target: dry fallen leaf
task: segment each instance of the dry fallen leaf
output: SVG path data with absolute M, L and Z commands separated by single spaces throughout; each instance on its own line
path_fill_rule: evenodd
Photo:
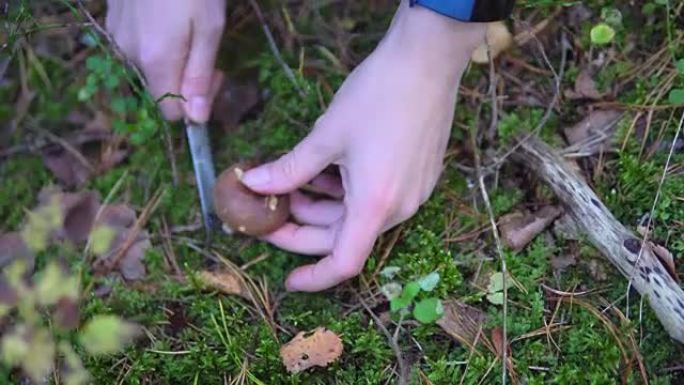
M 576 265 L 577 261 L 577 257 L 571 253 L 568 253 L 560 255 L 553 255 L 551 258 L 551 265 L 554 271 L 561 272 L 565 270 L 569 267 Z
M 663 246 L 656 244 L 653 242 L 649 241 L 649 245 L 656 256 L 660 262 L 665 268 L 673 279 L 679 283 L 679 280 L 673 255 L 668 249 Z
M 111 125 L 107 117 L 101 113 L 97 113 L 95 118 L 86 124 L 83 130 L 77 132 L 67 138 L 63 138 L 63 143 L 52 143 L 43 149 L 43 160 L 46 166 L 63 186 L 72 188 L 81 186 L 94 175 L 99 174 L 115 166 L 125 160 L 129 152 L 123 140 L 119 137 L 111 133 Z
M 212 118 L 218 122 L 224 129 L 229 129 L 234 127 L 243 120 L 244 117 L 258 105 L 261 100 L 260 90 L 256 81 L 249 81 L 239 82 L 232 78 L 226 78 L 217 94 L 215 104 L 226 107 L 214 109 L 212 113 Z
M 603 96 L 598 90 L 595 82 L 592 78 L 590 73 L 586 70 L 581 70 L 577 77 L 575 81 L 574 90 L 569 90 L 565 92 L 565 96 L 571 99 L 590 99 L 594 100 L 601 99 Z
M 513 42 L 513 37 L 508 28 L 504 22 L 497 21 L 487 25 L 486 42 L 476 48 L 471 57 L 471 59 L 474 63 L 481 64 L 485 64 L 489 63 L 489 55 L 491 52 L 492 59 L 494 59 L 501 53 L 510 47 Z
M 477 308 L 464 304 L 455 300 L 443 301 L 444 315 L 436 323 L 450 336 L 462 344 L 471 348 L 477 338 L 477 334 L 481 332 L 486 320 L 486 314 Z
M 34 260 L 34 256 L 22 238 L 21 233 L 17 232 L 8 232 L 10 233 L 0 234 L 0 268 L 3 268 L 12 262 L 18 259 L 22 259 L 28 262 L 29 271 L 33 270 Z
M 583 120 L 572 126 L 564 128 L 564 132 L 569 144 L 574 147 L 576 151 L 586 155 L 592 155 L 606 150 L 605 146 L 612 138 L 618 123 L 622 116 L 622 112 L 615 110 L 593 110 Z
M 547 206 L 532 214 L 525 214 L 517 212 L 505 215 L 501 218 L 499 226 L 504 243 L 513 250 L 518 251 L 522 249 L 557 218 L 562 212 L 561 208 L 554 206 Z
M 123 277 L 129 281 L 141 279 L 145 276 L 146 272 L 143 262 L 145 251 L 152 246 L 148 234 L 145 230 L 136 231 L 135 227 L 136 215 L 135 211 L 125 204 L 117 204 L 113 205 L 108 205 L 103 208 L 94 228 L 103 227 L 108 228 L 112 233 L 111 239 L 109 243 L 109 247 L 104 247 L 105 251 L 96 262 L 99 267 L 109 266 L 113 259 L 120 255 L 117 266 Z M 129 237 L 133 237 L 130 243 L 128 243 Z M 125 251 L 121 249 L 125 247 Z
M 38 207 L 48 205 L 55 200 L 60 204 L 61 224 L 61 228 L 53 234 L 55 239 L 65 239 L 74 243 L 78 243 L 86 241 L 94 222 L 95 216 L 100 206 L 98 193 L 90 192 L 66 193 L 54 188 L 46 188 L 41 191 L 38 198 L 39 202 Z
M 245 282 L 238 276 L 236 272 L 225 269 L 213 271 L 206 270 L 200 272 L 199 277 L 204 284 L 225 294 L 230 295 L 237 295 L 247 299 L 249 299 L 249 294 L 243 282 Z
M 323 327 L 319 327 L 314 330 L 309 332 L 300 332 L 290 341 L 281 347 L 280 352 L 282 362 L 290 373 L 297 373 L 315 366 L 324 367 L 337 360 L 343 351 L 343 345 L 341 339 L 333 332 Z

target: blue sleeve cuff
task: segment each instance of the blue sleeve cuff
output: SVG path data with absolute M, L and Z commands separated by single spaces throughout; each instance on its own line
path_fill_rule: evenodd
M 487 22 L 498 21 L 506 19 L 510 14 L 516 0 L 410 0 L 410 6 L 419 5 L 438 13 L 457 20 L 465 22 Z

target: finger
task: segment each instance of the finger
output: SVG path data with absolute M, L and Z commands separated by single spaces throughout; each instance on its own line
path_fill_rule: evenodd
M 334 239 L 334 229 L 321 227 L 307 226 L 302 226 L 292 223 L 287 223 L 279 229 L 272 233 L 262 238 L 264 240 L 280 248 L 297 253 L 311 255 L 325 255 L 331 252 Z
M 311 185 L 319 189 L 324 193 L 334 198 L 341 199 L 343 198 L 345 193 L 340 177 L 335 175 L 331 175 L 326 173 L 322 173 L 316 177 L 311 181 Z
M 298 267 L 290 274 L 286 282 L 287 289 L 291 291 L 303 291 L 310 292 L 323 290 L 334 286 L 359 274 L 362 270 L 366 260 L 371 251 L 384 222 L 386 209 L 382 206 L 363 205 L 350 205 L 332 253 L 315 264 Z
M 290 152 L 275 161 L 247 171 L 243 178 L 243 183 L 255 191 L 266 194 L 279 194 L 293 191 L 305 184 L 316 176 L 327 166 L 339 157 L 341 150 L 341 140 L 337 139 L 339 135 L 332 123 L 321 123 L 303 140 Z
M 106 29 L 112 36 L 116 36 L 117 31 L 121 17 L 122 7 L 123 6 L 122 1 L 112 0 L 107 0 L 107 12 L 105 21 L 105 25 Z
M 344 207 L 342 202 L 330 200 L 314 200 L 299 192 L 295 192 L 291 194 L 290 205 L 291 213 L 297 221 L 302 224 L 318 226 L 328 226 L 339 220 L 344 215 Z
M 182 41 L 185 37 L 181 34 L 175 37 L 165 37 L 161 39 L 157 36 L 151 36 L 143 37 L 140 47 L 140 66 L 147 81 L 149 90 L 153 97 L 159 101 L 159 106 L 165 118 L 169 120 L 178 120 L 183 116 L 183 112 L 179 97 L 180 93 L 180 84 L 185 61 L 185 53 L 177 49 L 181 47 L 186 47 Z M 146 31 L 145 34 L 151 34 L 155 31 Z
M 209 118 L 212 102 L 211 95 L 214 89 L 215 71 L 215 62 L 220 43 L 225 21 L 225 11 L 219 12 L 219 8 L 204 16 L 201 23 L 193 24 L 191 44 L 188 58 L 182 80 L 181 91 L 185 99 L 183 106 L 186 116 L 192 120 L 205 123 Z

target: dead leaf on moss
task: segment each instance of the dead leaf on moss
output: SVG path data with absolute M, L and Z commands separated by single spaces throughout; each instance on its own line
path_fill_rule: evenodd
M 111 133 L 111 123 L 108 117 L 102 113 L 97 113 L 93 119 L 87 123 L 83 129 L 62 140 L 61 143 L 53 143 L 45 147 L 42 152 L 44 163 L 62 185 L 71 188 L 81 186 L 92 177 L 110 169 L 123 161 L 128 156 L 129 151 L 123 139 Z
M 481 64 L 485 64 L 489 63 L 489 53 L 494 60 L 498 55 L 510 47 L 513 43 L 513 36 L 504 22 L 497 21 L 487 25 L 486 42 L 476 48 L 472 54 L 471 59 L 474 63 Z
M 649 241 L 649 244 L 653 252 L 661 263 L 665 268 L 673 279 L 679 283 L 679 279 L 677 273 L 676 266 L 674 262 L 674 258 L 672 253 L 666 248 L 653 242 Z
M 564 128 L 564 132 L 568 142 L 575 151 L 581 153 L 586 156 L 593 155 L 606 150 L 608 145 L 612 139 L 622 115 L 622 111 L 612 110 L 592 110 L 584 119 L 572 126 Z
M 113 234 L 107 245 L 94 248 L 105 250 L 99 257 L 96 268 L 100 269 L 111 262 L 111 260 L 121 254 L 117 267 L 125 279 L 131 281 L 142 279 L 146 273 L 145 267 L 143 261 L 146 250 L 151 247 L 151 243 L 149 239 L 149 234 L 144 230 L 137 231 L 134 226 L 137 219 L 135 211 L 127 205 L 123 204 L 106 205 L 102 210 L 94 228 L 106 226 Z M 128 244 L 129 237 L 133 237 Z
M 525 214 L 518 212 L 505 215 L 500 219 L 499 226 L 504 243 L 513 250 L 517 251 L 521 250 L 556 219 L 563 212 L 558 206 L 547 206 L 531 214 Z
M 22 259 L 28 262 L 29 271 L 33 270 L 34 260 L 34 256 L 19 232 L 8 232 L 10 233 L 0 234 L 0 268 L 3 268 L 12 262 L 18 259 Z
M 59 203 L 60 207 L 61 221 L 61 227 L 52 236 L 57 239 L 65 239 L 74 243 L 80 243 L 87 240 L 95 218 L 96 213 L 100 206 L 98 193 L 92 192 L 66 193 L 54 188 L 46 188 L 41 191 L 38 198 L 39 201 L 38 208 L 50 204 L 55 201 Z
M 570 99 L 587 99 L 596 100 L 601 99 L 604 95 L 599 92 L 597 88 L 596 84 L 588 70 L 581 70 L 577 76 L 575 81 L 574 90 L 567 90 L 564 95 Z
M 281 359 L 289 373 L 297 373 L 315 366 L 324 367 L 338 359 L 343 351 L 343 345 L 341 339 L 333 332 L 323 327 L 319 327 L 314 330 L 309 332 L 300 332 L 290 341 L 281 347 L 280 351 Z
M 450 336 L 465 346 L 471 347 L 477 338 L 477 334 L 481 332 L 486 320 L 486 314 L 478 309 L 455 300 L 443 301 L 444 315 L 436 323 Z
M 560 255 L 555 255 L 551 257 L 551 265 L 554 271 L 561 272 L 565 270 L 569 267 L 576 265 L 577 261 L 577 257 L 571 253 L 567 253 Z
M 243 280 L 238 276 L 236 272 L 225 269 L 212 271 L 206 270 L 200 272 L 199 276 L 202 282 L 209 287 L 217 290 L 224 294 L 231 295 L 237 295 L 247 299 L 249 299 L 249 294 L 243 283 Z

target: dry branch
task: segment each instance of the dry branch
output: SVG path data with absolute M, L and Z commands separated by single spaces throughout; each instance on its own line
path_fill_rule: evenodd
M 575 173 L 551 148 L 536 138 L 526 138 L 519 142 L 518 150 L 513 154 L 514 159 L 532 170 L 550 186 L 565 206 L 567 210 L 592 243 L 631 283 L 640 294 L 646 297 L 658 318 L 671 337 L 684 343 L 684 291 L 667 271 L 656 256 L 648 243 L 644 242 L 619 222 L 606 207 L 582 178 Z

